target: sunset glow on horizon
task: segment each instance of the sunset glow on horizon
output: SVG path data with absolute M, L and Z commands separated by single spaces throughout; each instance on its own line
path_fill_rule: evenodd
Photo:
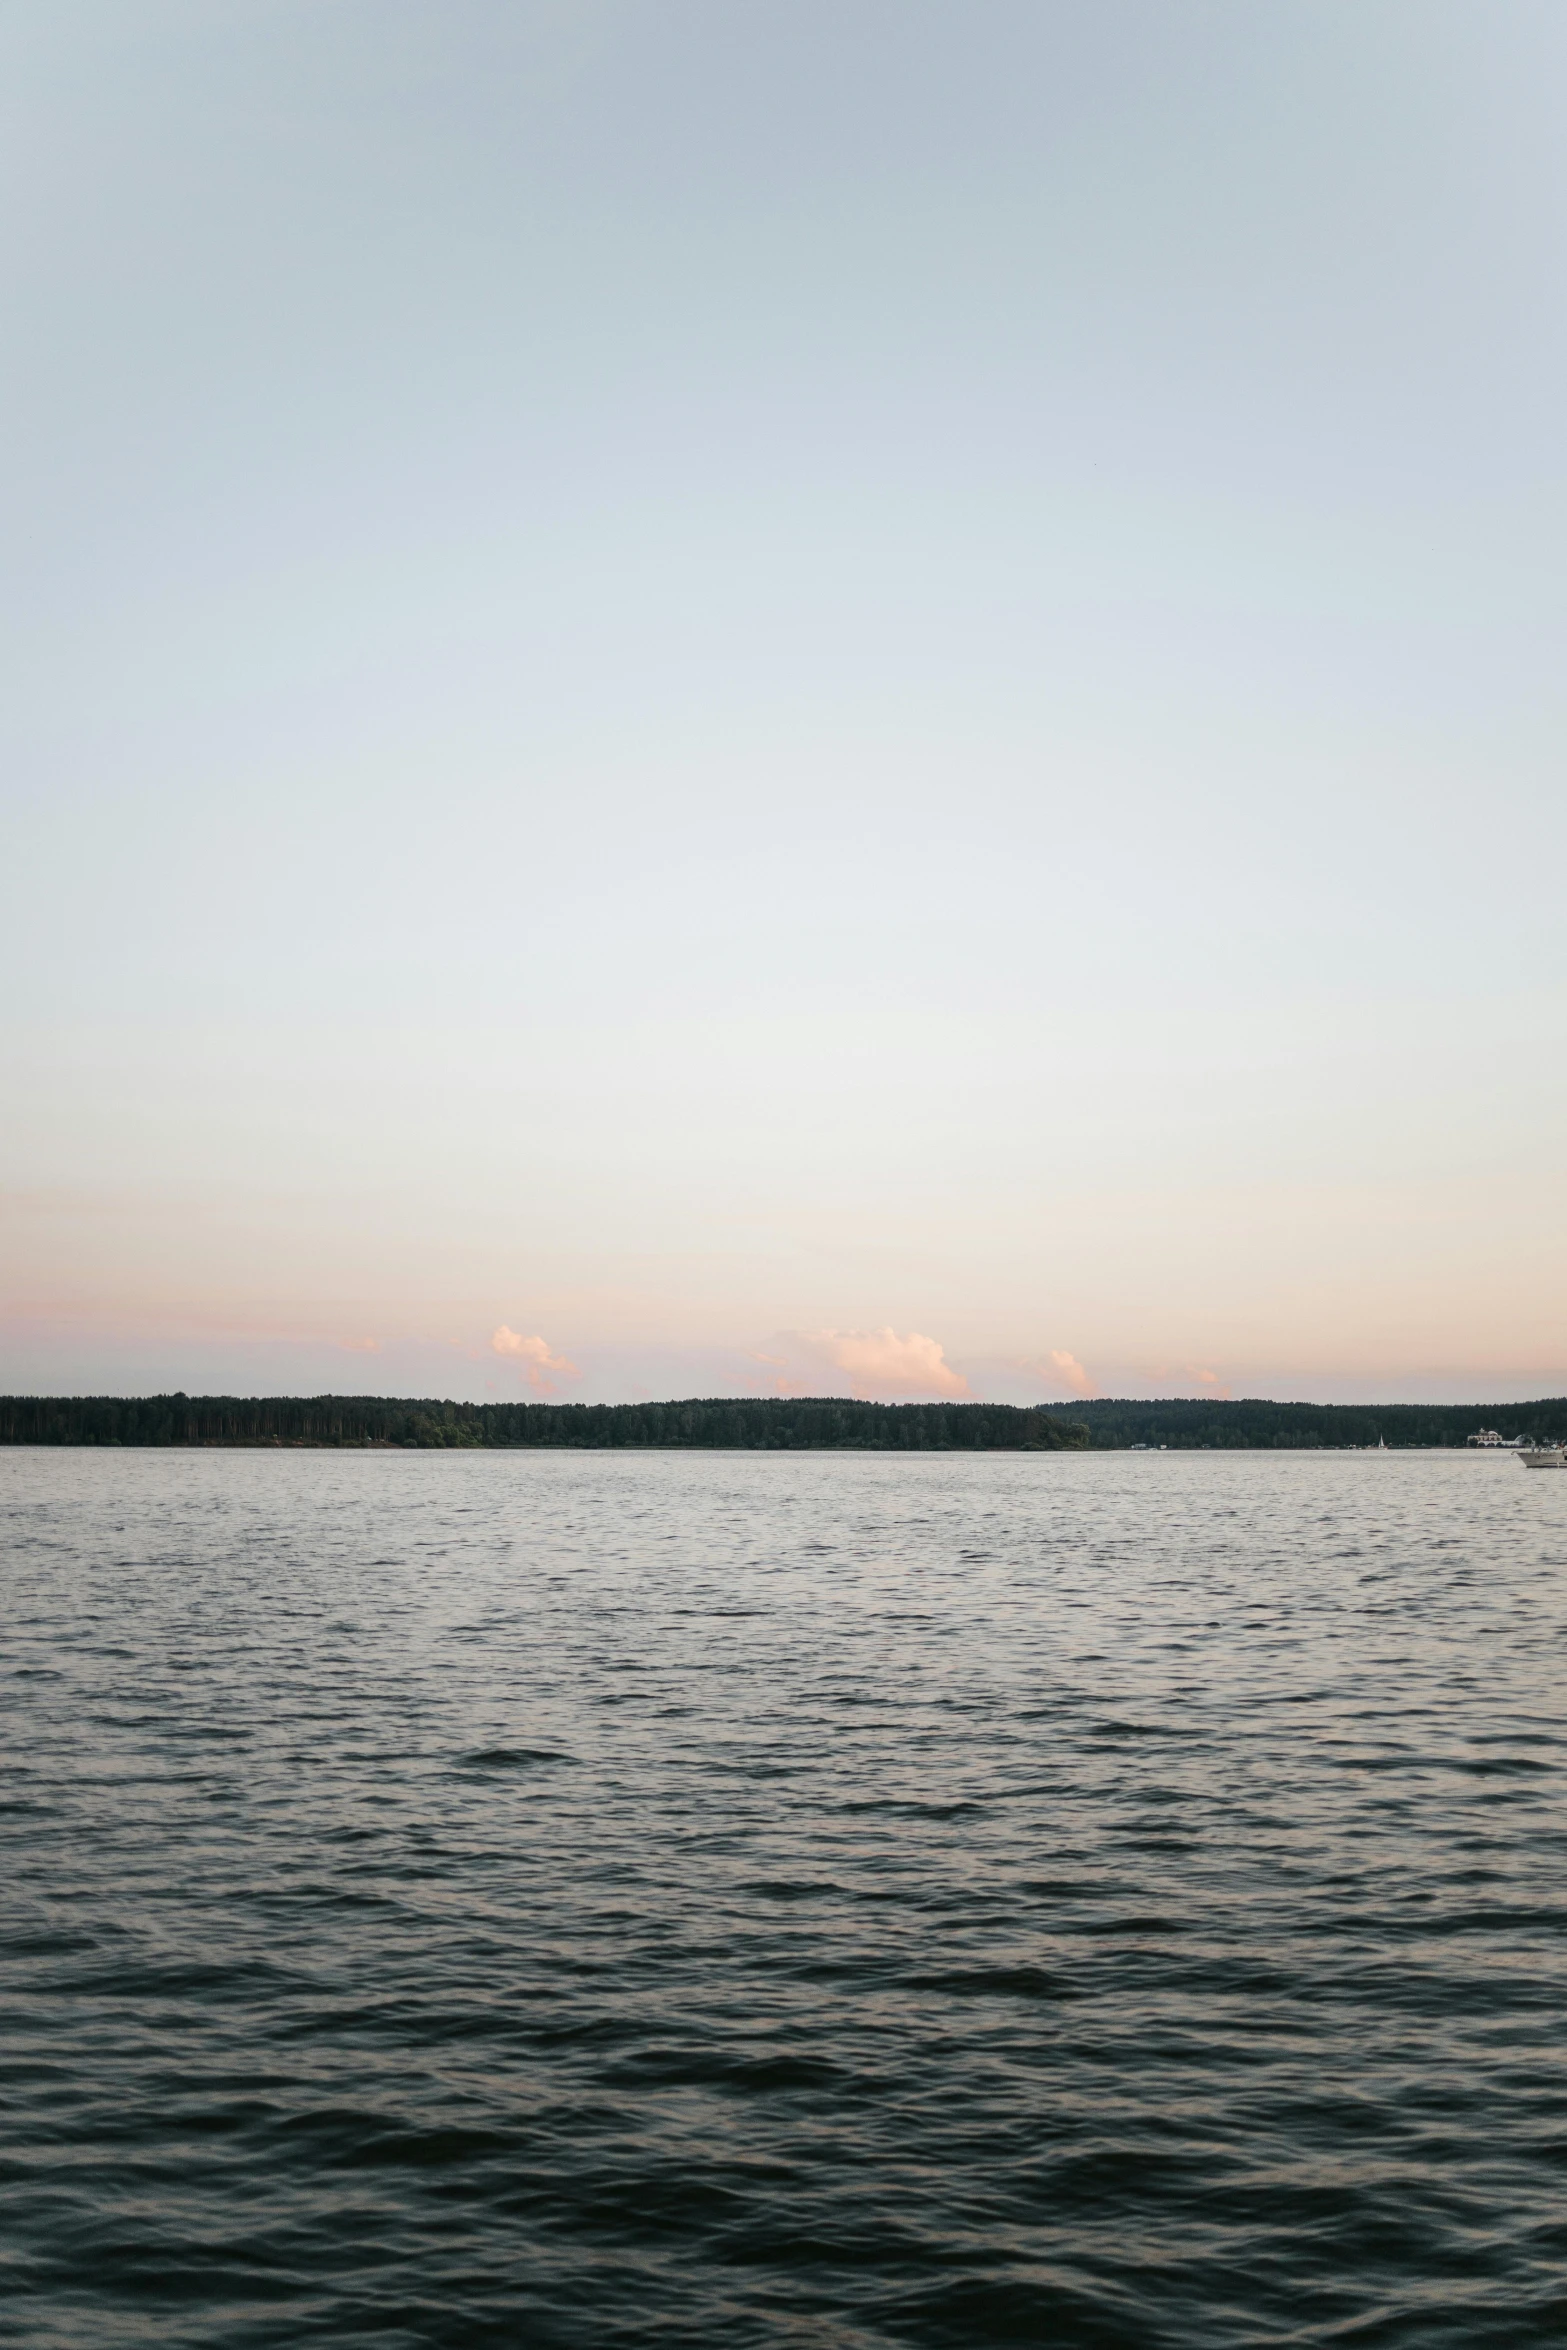
M 1541 5 L 984 7 L 418 6 L 246 9 L 68 0 L 0 29 L 11 117 L 10 354 L 0 1389 L 19 1392 L 376 1392 L 560 1401 L 762 1393 L 1031 1401 L 1143 1394 L 1496 1400 L 1567 1391 L 1561 586 L 1565 22 Z

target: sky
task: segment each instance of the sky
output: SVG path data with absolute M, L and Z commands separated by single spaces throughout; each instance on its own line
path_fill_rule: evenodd
M 1 489 L 0 1388 L 52 1392 L 394 1392 L 493 1398 L 801 1392 L 1042 1400 L 1095 1393 L 1502 1399 L 1567 1390 L 1564 524 L 1567 520 L 1567 14 L 1549 0 L 368 0 L 0 0 Z

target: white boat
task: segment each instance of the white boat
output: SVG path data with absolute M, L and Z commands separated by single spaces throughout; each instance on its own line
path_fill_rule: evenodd
M 1560 1445 L 1533 1445 L 1519 1449 L 1517 1456 L 1523 1466 L 1534 1469 L 1561 1469 L 1564 1465 L 1564 1453 L 1567 1449 Z

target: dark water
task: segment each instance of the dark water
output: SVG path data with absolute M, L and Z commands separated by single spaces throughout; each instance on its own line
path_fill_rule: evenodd
M 1516 2345 L 1567 2341 L 1567 2059 L 1563 2041 L 1567 1480 L 1478 1457 L 935 1457 L 143 1455 L 0 1454 L 4 1643 L 2 2341 L 41 2346 L 753 2345 Z

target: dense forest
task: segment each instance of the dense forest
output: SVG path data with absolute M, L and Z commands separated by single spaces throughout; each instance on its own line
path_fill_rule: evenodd
M 485 1404 L 359 1397 L 241 1399 L 176 1395 L 141 1399 L 0 1398 L 0 1443 L 156 1446 L 265 1445 L 514 1448 L 518 1447 L 970 1450 L 1078 1449 L 1090 1443 L 1085 1425 L 1042 1408 L 943 1403 L 887 1405 L 839 1399 L 722 1399 L 606 1405 L 517 1403 Z
M 1097 1399 L 1046 1408 L 1086 1422 L 1094 1449 L 1147 1445 L 1183 1449 L 1337 1449 L 1374 1447 L 1383 1442 L 1390 1448 L 1461 1446 L 1483 1427 L 1505 1437 L 1560 1441 L 1567 1437 L 1567 1398 L 1540 1399 L 1518 1404 L 1449 1405 L 1441 1404 L 1342 1405 L 1195 1398 L 1158 1401 Z
M 476 1404 L 373 1397 L 266 1398 L 192 1397 L 180 1393 L 147 1399 L 0 1397 L 0 1443 L 32 1445 L 454 1447 L 962 1450 L 1120 1449 L 1138 1445 L 1176 1449 L 1297 1449 L 1459 1446 L 1483 1424 L 1508 1437 L 1567 1439 L 1567 1398 L 1504 1406 L 1333 1406 L 1256 1400 L 1084 1401 L 1034 1407 L 944 1402 L 888 1405 L 831 1398 L 738 1398 L 604 1405 L 525 1403 Z

